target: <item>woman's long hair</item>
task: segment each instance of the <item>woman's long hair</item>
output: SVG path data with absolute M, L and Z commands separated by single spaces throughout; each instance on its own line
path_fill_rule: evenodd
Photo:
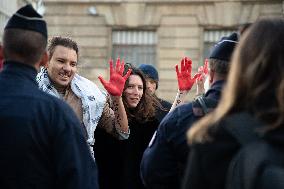
M 126 96 L 125 98 L 124 93 L 122 94 L 122 98 L 127 115 L 129 120 L 134 119 L 134 118 L 140 122 L 142 122 L 150 120 L 154 118 L 155 114 L 155 108 L 157 103 L 159 103 L 148 91 L 146 87 L 146 80 L 144 74 L 138 69 L 128 64 L 127 66 L 126 64 L 125 74 L 129 67 L 130 68 L 132 69 L 131 75 L 137 75 L 141 78 L 143 85 L 143 94 L 136 108 L 129 108 L 126 101 Z M 129 79 L 128 79 L 125 84 L 123 92 L 126 88 L 127 88 L 129 83 Z
M 190 142 L 203 142 L 212 139 L 209 134 L 208 130 L 215 125 L 226 116 L 236 112 L 246 111 L 267 125 L 266 131 L 279 127 L 284 126 L 284 18 L 275 18 L 273 19 L 262 19 L 253 24 L 242 37 L 234 53 L 231 64 L 231 69 L 229 73 L 227 84 L 223 92 L 221 100 L 216 110 L 196 123 L 188 132 L 188 137 Z

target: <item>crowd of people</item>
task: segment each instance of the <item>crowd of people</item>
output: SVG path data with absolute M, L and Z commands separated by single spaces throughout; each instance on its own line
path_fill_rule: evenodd
M 10 18 L 5 27 L 0 52 L 0 148 L 1 152 L 0 169 L 0 188 L 23 188 L 132 189 L 188 189 L 223 188 L 229 189 L 284 188 L 284 153 L 283 149 L 284 103 L 284 18 L 263 18 L 241 27 L 239 32 L 223 37 L 214 46 L 208 58 L 198 70 L 196 74 L 192 74 L 192 61 L 187 56 L 181 59 L 180 65 L 176 65 L 176 72 L 178 88 L 177 94 L 172 103 L 158 97 L 156 92 L 159 86 L 159 72 L 154 66 L 144 63 L 136 67 L 129 63 L 124 63 L 124 59 L 109 60 L 109 81 L 99 76 L 100 81 L 105 90 L 101 90 L 96 84 L 78 74 L 79 47 L 73 39 L 62 36 L 54 36 L 48 41 L 47 23 L 30 4 L 22 7 Z M 197 96 L 189 102 L 184 99 L 195 84 Z

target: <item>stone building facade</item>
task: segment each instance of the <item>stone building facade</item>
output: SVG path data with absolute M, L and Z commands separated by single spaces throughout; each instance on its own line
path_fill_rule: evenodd
M 150 62 L 159 70 L 160 80 L 158 96 L 173 101 L 177 90 L 177 85 L 175 69 L 175 65 L 179 64 L 181 57 L 188 56 L 193 60 L 193 72 L 195 72 L 198 66 L 202 65 L 207 52 L 211 45 L 223 35 L 236 30 L 241 23 L 254 22 L 257 18 L 265 17 L 284 16 L 283 9 L 284 1 L 278 0 L 44 0 L 45 12 L 44 16 L 48 24 L 49 36 L 59 35 L 72 37 L 77 41 L 80 47 L 80 73 L 102 87 L 97 78 L 100 75 L 108 77 L 108 59 L 113 56 L 119 56 L 136 65 Z M 127 60 L 130 55 L 133 59 Z M 119 51 L 124 48 L 124 52 Z

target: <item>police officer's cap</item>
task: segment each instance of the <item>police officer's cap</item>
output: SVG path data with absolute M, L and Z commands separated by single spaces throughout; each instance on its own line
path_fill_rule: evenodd
M 231 57 L 235 47 L 238 42 L 238 37 L 237 33 L 233 33 L 228 37 L 223 37 L 214 47 L 209 57 L 210 58 L 222 60 L 227 61 L 229 61 Z
M 19 9 L 9 20 L 6 26 L 5 25 L 5 29 L 9 29 L 11 28 L 18 29 L 29 30 L 34 31 L 40 33 L 46 38 L 47 38 L 47 28 L 46 23 L 41 15 L 37 13 L 35 9 L 32 7 L 33 6 L 29 4 Z

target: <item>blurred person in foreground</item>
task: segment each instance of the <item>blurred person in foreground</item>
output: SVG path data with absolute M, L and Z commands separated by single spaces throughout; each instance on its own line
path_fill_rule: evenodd
M 276 18 L 274 19 L 262 19 L 251 25 L 241 38 L 239 45 L 236 49 L 231 62 L 232 66 L 228 77 L 228 81 L 221 100 L 217 108 L 207 116 L 202 119 L 191 127 L 188 133 L 188 139 L 192 145 L 187 167 L 184 189 L 190 188 L 203 189 L 207 188 L 216 189 L 220 189 L 225 188 L 228 168 L 233 157 L 241 147 L 241 143 L 229 132 L 236 122 L 241 122 L 234 128 L 247 128 L 238 134 L 247 138 L 249 129 L 260 135 L 260 139 L 283 153 L 284 119 L 284 44 L 284 22 L 283 18 Z M 262 182 L 268 177 L 263 176 L 264 165 L 262 168 L 254 175 L 258 175 L 253 180 L 242 177 L 236 178 L 244 186 L 248 186 L 248 182 L 254 183 L 253 188 L 263 188 Z M 241 167 L 247 170 L 253 170 L 254 162 L 266 154 L 262 154 L 254 157 L 253 161 L 246 167 Z M 274 188 L 270 181 L 268 188 Z M 273 154 L 267 154 L 272 158 Z M 256 147 L 253 151 L 259 150 Z M 276 177 L 271 179 L 275 181 Z M 241 176 L 244 173 L 240 172 Z
M 35 11 L 31 5 L 26 5 L 18 10 L 9 20 L 4 30 L 3 41 L 3 45 L 0 52 L 0 57 L 3 56 L 5 61 L 3 70 L 0 74 L 0 149 L 1 156 L 0 167 L 0 188 L 18 189 L 35 188 L 48 189 L 52 188 L 57 189 L 67 188 L 98 189 L 97 176 L 97 168 L 83 135 L 79 122 L 74 113 L 69 106 L 62 101 L 47 94 L 39 90 L 36 81 L 36 74 L 40 67 L 46 64 L 48 57 L 46 50 L 47 40 L 47 30 L 46 23 L 42 17 Z

